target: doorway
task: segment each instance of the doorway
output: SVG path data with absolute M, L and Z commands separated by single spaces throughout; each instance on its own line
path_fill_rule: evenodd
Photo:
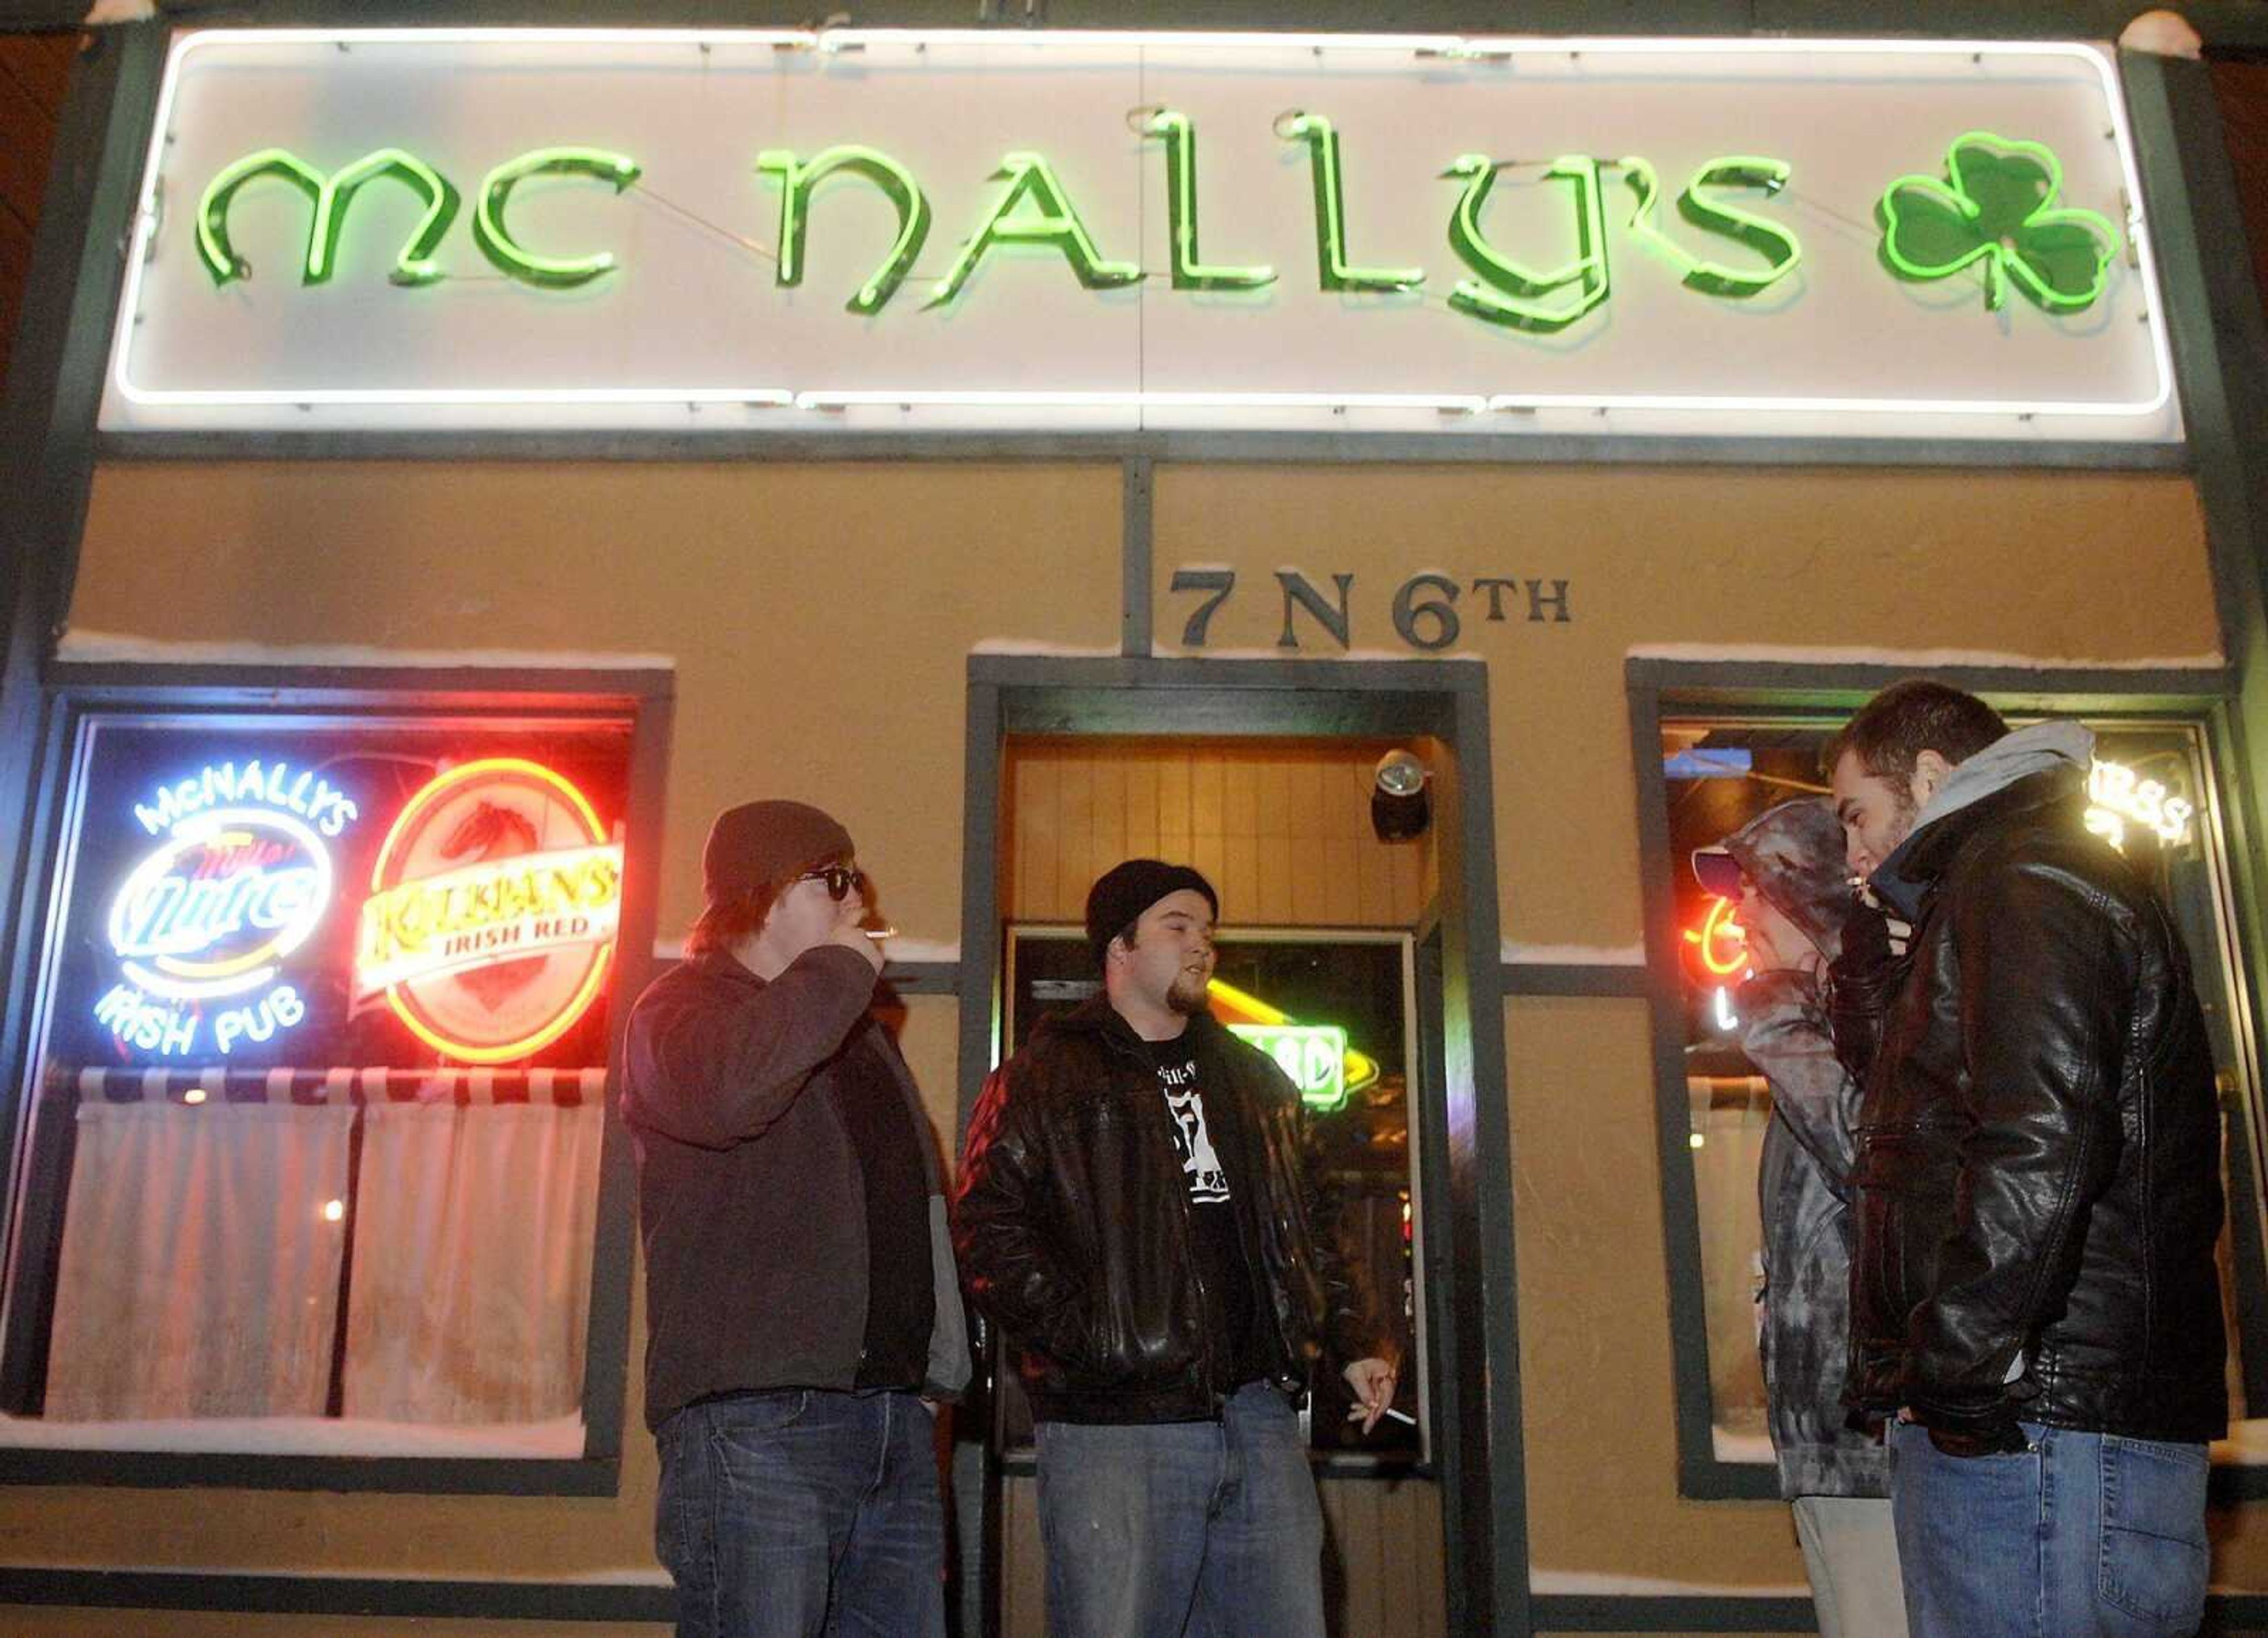
M 1368 1098 L 1318 1072 L 1317 1097 L 1343 1098 L 1341 1159 L 1375 1199 L 1356 1215 L 1375 1288 L 1407 1311 L 1411 1381 L 1398 1403 L 1409 1436 L 1351 1450 L 1328 1429 L 1313 1443 L 1330 1539 L 1324 1571 L 1334 1637 L 1529 1631 L 1496 900 L 1484 667 L 1471 662 L 1347 665 L 1296 662 L 1096 661 L 980 657 L 969 664 L 959 1117 L 964 1128 L 986 1072 L 1043 1002 L 1080 981 L 1048 948 L 1078 923 L 1088 883 L 1119 858 L 1152 855 L 1196 863 L 1222 892 L 1224 969 L 1239 963 L 1260 1012 L 1315 1031 L 1342 1005 L 1396 1062 L 1347 1039 L 1344 1055 Z M 956 1452 L 965 1632 L 1020 1638 L 1042 1632 L 1041 1568 L 1029 1462 L 1012 1382 L 966 1420 L 979 1436 Z M 1432 768 L 1432 828 L 1417 839 L 1382 841 L 1370 825 L 1370 768 L 1388 748 L 1413 752 Z M 1355 997 L 1384 962 L 1398 976 L 1388 1019 Z

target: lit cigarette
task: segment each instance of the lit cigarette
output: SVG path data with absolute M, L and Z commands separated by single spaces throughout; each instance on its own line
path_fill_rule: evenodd
M 893 926 L 861 929 L 869 940 L 880 941 L 897 935 L 897 929 Z
M 1385 1412 L 1385 1415 L 1413 1427 L 1416 1425 L 1416 1419 L 1410 1414 L 1389 1407 Z

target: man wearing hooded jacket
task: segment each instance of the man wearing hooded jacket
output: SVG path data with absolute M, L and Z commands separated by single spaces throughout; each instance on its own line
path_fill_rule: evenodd
M 1691 860 L 1701 885 L 1735 904 L 1752 969 L 1738 987 L 1738 1037 L 1744 1054 L 1771 1086 L 1771 1115 L 1759 1154 L 1758 1186 L 1764 1284 L 1759 1301 L 1758 1347 L 1781 1493 L 1791 1503 L 1822 1638 L 1907 1638 L 1885 1454 L 1878 1439 L 1845 1425 L 1852 1228 L 1850 1180 L 1859 1088 L 1831 1039 L 1823 980 L 1855 909 L 1845 876 L 1842 832 L 1829 802 L 1809 797 L 1774 805 Z
M 2203 1522 L 2208 1442 L 2225 1431 L 2224 1335 L 2214 1249 L 2222 1216 L 2214 1069 L 2183 946 L 2146 878 L 2083 823 L 2092 738 L 2080 725 L 2050 722 L 2012 733 L 1982 701 L 1919 679 L 1889 687 L 1862 709 L 1828 749 L 1850 864 L 1912 929 L 1906 974 L 1891 988 L 1861 1103 L 1850 1397 L 1861 1411 L 1886 1419 L 1902 1572 L 1914 1638 L 2070 1638 L 2189 1634 L 2200 1619 L 2209 1561 Z

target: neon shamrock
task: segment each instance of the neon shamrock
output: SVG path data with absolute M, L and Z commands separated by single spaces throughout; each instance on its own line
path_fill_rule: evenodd
M 2044 144 L 1973 130 L 1956 138 L 1947 151 L 1945 180 L 1918 174 L 1899 177 L 1885 189 L 1876 209 L 1882 230 L 1881 259 L 1898 277 L 1915 282 L 1940 280 L 1980 261 L 1988 310 L 2001 308 L 2010 282 L 2043 310 L 2068 312 L 2086 309 L 2102 295 L 2121 236 L 2110 220 L 2095 211 L 2057 205 L 2064 178 L 2057 155 Z

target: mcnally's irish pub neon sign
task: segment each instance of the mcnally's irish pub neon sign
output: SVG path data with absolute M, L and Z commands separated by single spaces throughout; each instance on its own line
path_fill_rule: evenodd
M 254 424 L 285 409 L 342 426 L 434 408 L 475 423 L 621 421 L 720 408 L 786 422 L 869 412 L 1131 415 L 1142 423 L 1264 424 L 1324 412 L 1407 430 L 1413 416 L 1516 429 L 1576 411 L 1644 418 L 1803 415 L 1808 430 L 1906 416 L 1919 430 L 2009 433 L 2008 422 L 2047 421 L 2056 436 L 2168 438 L 2179 425 L 2114 65 L 2092 47 L 1897 41 L 1661 41 L 1004 33 L 411 30 L 206 32 L 177 41 L 144 195 L 106 424 Z
M 1550 334 L 1567 327 L 1605 302 L 1611 290 L 1603 190 L 1609 172 L 1629 187 L 1628 231 L 1694 290 L 1728 300 L 1762 297 L 1798 269 L 1803 252 L 1792 227 L 1732 202 L 1741 189 L 1778 195 L 1793 167 L 1772 157 L 1725 156 L 1704 160 L 1676 198 L 1677 211 L 1697 232 L 1749 253 L 1747 267 L 1690 251 L 1662 227 L 1655 166 L 1638 155 L 1607 163 L 1577 153 L 1535 163 L 1467 152 L 1440 173 L 1461 185 L 1447 218 L 1447 239 L 1467 271 L 1447 295 L 1448 310 L 1485 322 Z M 1877 201 L 1882 262 L 1891 275 L 1916 282 L 1943 280 L 1974 264 L 1982 273 L 1984 306 L 1997 309 L 2012 288 L 2046 310 L 2083 312 L 2102 297 L 2120 232 L 2100 213 L 2060 203 L 2061 163 L 2045 144 L 1979 131 L 1962 134 L 1946 151 L 1943 175 L 1896 178 Z M 198 212 L 198 251 L 217 285 L 250 275 L 250 264 L 235 250 L 228 217 L 240 190 L 266 180 L 296 187 L 313 205 L 302 283 L 330 279 L 350 204 L 364 185 L 389 178 L 417 196 L 423 214 L 392 264 L 394 284 L 427 287 L 446 276 L 434 254 L 459 210 L 459 191 L 435 169 L 402 148 L 379 149 L 328 174 L 291 151 L 270 147 L 234 160 L 207 186 Z M 878 148 L 844 143 L 802 159 L 786 149 L 760 152 L 755 168 L 775 184 L 780 198 L 776 283 L 801 283 L 814 199 L 821 183 L 837 176 L 864 180 L 893 207 L 898 228 L 888 253 L 845 303 L 858 315 L 880 312 L 905 281 L 928 239 L 932 209 L 913 171 Z M 1148 276 L 1138 262 L 1106 257 L 1045 154 L 1012 151 L 993 174 L 1005 185 L 931 292 L 929 308 L 954 302 L 988 253 L 1012 245 L 1054 249 L 1082 287 L 1095 291 L 1139 283 Z M 621 193 L 642 174 L 637 158 L 593 146 L 533 150 L 490 170 L 478 187 L 473 235 L 484 258 L 507 277 L 534 285 L 568 289 L 619 272 L 615 253 L 544 254 L 522 243 L 504 220 L 511 190 L 529 177 L 586 176 Z M 1327 291 L 1410 292 L 1427 283 L 1425 268 L 1361 266 L 1351 260 L 1338 134 L 1327 116 L 1299 110 L 1276 121 L 1277 133 L 1307 149 L 1312 174 L 1317 288 Z M 1264 290 L 1280 277 L 1273 265 L 1208 263 L 1198 253 L 1197 132 L 1187 114 L 1166 108 L 1144 114 L 1142 129 L 1167 145 L 1172 289 L 1211 292 Z M 1576 254 L 1547 267 L 1492 242 L 1483 212 L 1501 173 L 1526 165 L 1566 187 Z

